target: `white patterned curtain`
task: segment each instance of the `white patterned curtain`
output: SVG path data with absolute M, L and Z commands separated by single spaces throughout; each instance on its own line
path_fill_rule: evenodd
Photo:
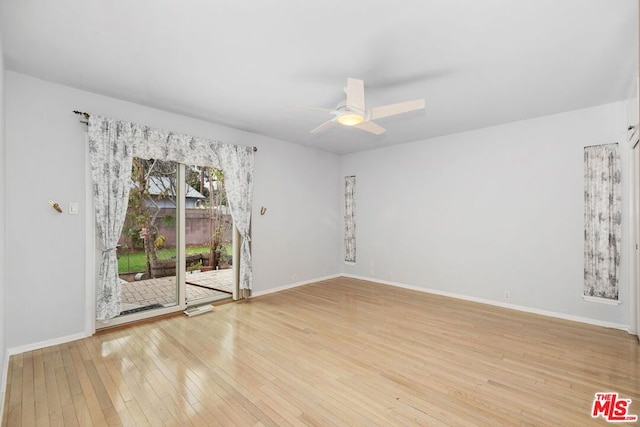
M 249 235 L 253 193 L 253 175 L 255 154 L 252 147 L 229 145 L 206 139 L 92 115 L 89 121 L 90 154 L 97 226 L 104 251 L 98 286 L 97 320 L 105 320 L 119 315 L 121 308 L 121 295 L 117 268 L 116 247 L 122 228 L 127 209 L 132 161 L 133 157 L 169 161 L 198 166 L 215 167 L 221 169 L 225 175 L 227 195 L 233 221 L 242 239 L 240 265 L 240 278 L 241 298 L 251 297 L 252 281 L 252 272 Z
M 116 248 L 127 212 L 133 154 L 133 143 L 135 131 L 130 123 L 120 122 L 110 119 L 92 116 L 89 120 L 89 152 L 97 230 L 102 257 L 99 268 L 96 295 L 96 319 L 107 320 L 119 315 L 121 311 L 121 291 L 118 279 L 118 269 Z
M 621 234 L 621 179 L 620 162 L 618 152 L 618 144 L 597 145 L 584 148 L 584 181 L 585 189 L 584 193 L 585 205 L 584 219 L 585 223 L 584 262 L 584 295 L 609 299 L 618 300 L 618 292 Z
M 252 148 L 248 147 L 226 145 L 219 147 L 219 152 L 221 164 L 225 179 L 229 205 L 234 224 L 241 238 L 239 280 L 240 298 L 247 298 L 251 296 L 252 282 L 252 275 L 250 243 L 250 231 L 253 194 L 253 183 L 254 153 Z
M 347 176 L 345 179 L 345 216 L 344 220 L 345 232 L 345 261 L 356 263 L 356 241 L 355 218 L 355 176 Z

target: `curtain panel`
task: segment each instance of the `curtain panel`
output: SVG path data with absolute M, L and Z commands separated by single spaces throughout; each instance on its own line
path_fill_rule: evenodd
M 618 296 L 621 232 L 621 178 L 620 161 L 618 153 L 618 143 L 594 146 L 584 148 L 584 200 L 585 204 L 584 217 L 585 228 L 584 233 L 584 295 L 609 299 L 618 300 Z
M 116 249 L 127 211 L 130 188 L 130 179 L 133 155 L 134 128 L 130 124 L 108 119 L 90 121 L 89 131 L 89 153 L 98 240 L 102 255 L 98 273 L 96 292 L 96 319 L 104 321 L 119 315 L 121 311 L 121 290 L 119 281 Z
M 355 190 L 356 176 L 345 176 L 345 214 L 344 218 L 345 258 L 345 262 L 349 262 L 356 263 L 356 234 L 355 211 L 356 207 L 355 196 Z
M 252 271 L 249 234 L 253 194 L 254 152 L 252 147 L 223 144 L 219 142 L 169 131 L 92 115 L 89 120 L 89 139 L 94 201 L 96 208 L 96 225 L 103 252 L 97 287 L 97 320 L 105 320 L 119 315 L 121 307 L 120 287 L 118 283 L 117 262 L 115 247 L 123 226 L 127 208 L 132 163 L 133 157 L 173 161 L 184 164 L 221 169 L 225 175 L 228 201 L 233 221 L 242 239 L 240 259 L 240 275 L 239 286 L 243 297 L 251 296 L 252 285 Z

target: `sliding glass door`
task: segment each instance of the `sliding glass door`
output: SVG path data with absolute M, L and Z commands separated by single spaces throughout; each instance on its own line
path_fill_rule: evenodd
M 203 304 L 233 298 L 237 296 L 237 270 L 234 262 L 238 251 L 234 243 L 238 237 L 233 225 L 227 202 L 223 172 L 217 169 L 192 166 L 158 160 L 134 158 L 131 174 L 131 186 L 125 222 L 117 246 L 118 272 L 122 293 L 122 310 L 120 315 L 106 323 L 97 323 L 97 328 L 113 326 L 185 309 L 189 306 Z
M 118 245 L 118 269 L 122 292 L 123 309 L 120 316 L 124 316 L 176 306 L 180 305 L 179 294 L 178 265 L 180 257 L 180 243 L 178 225 L 180 199 L 179 168 L 178 163 L 134 158 L 131 177 L 131 186 L 127 214 Z
M 233 223 L 228 206 L 223 172 L 217 168 L 188 165 L 185 170 L 186 188 L 185 219 L 185 253 L 188 261 L 196 262 L 197 269 L 187 272 L 185 277 L 187 305 L 197 305 L 208 302 L 231 298 L 234 294 L 236 279 L 232 269 L 233 261 L 232 241 Z

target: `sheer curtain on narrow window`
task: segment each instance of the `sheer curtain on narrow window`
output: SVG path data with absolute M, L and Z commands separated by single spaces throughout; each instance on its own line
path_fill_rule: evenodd
M 584 192 L 585 204 L 584 219 L 585 223 L 584 246 L 584 295 L 590 297 L 597 297 L 612 300 L 618 300 L 618 293 L 621 233 L 621 177 L 620 162 L 618 152 L 618 144 L 608 144 L 603 145 L 584 147 Z
M 355 211 L 356 207 L 355 202 L 355 184 L 356 176 L 345 176 L 345 215 L 344 220 L 345 232 L 345 261 L 355 263 L 356 261 L 356 236 Z

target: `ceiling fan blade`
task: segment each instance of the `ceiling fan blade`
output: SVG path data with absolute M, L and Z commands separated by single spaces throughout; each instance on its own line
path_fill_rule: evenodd
M 352 127 L 360 129 L 376 135 L 380 135 L 386 131 L 386 129 L 372 121 L 364 121 L 359 124 L 355 125 L 352 126 Z
M 365 108 L 364 85 L 363 80 L 352 78 L 348 78 L 347 81 L 346 96 L 347 94 L 346 104 L 348 108 L 353 109 L 360 111 L 364 114 Z
M 381 118 L 404 113 L 425 108 L 425 99 L 419 99 L 417 100 L 409 101 L 381 106 L 372 108 L 370 112 L 370 120 Z
M 311 133 L 318 133 L 323 131 L 327 129 L 333 125 L 334 120 L 333 119 L 323 123 L 317 127 L 312 130 L 311 129 Z
M 285 104 L 285 107 L 289 108 L 300 109 L 308 110 L 319 111 L 327 113 L 334 113 L 335 111 L 334 109 L 318 107 L 306 106 L 293 105 L 289 104 Z

